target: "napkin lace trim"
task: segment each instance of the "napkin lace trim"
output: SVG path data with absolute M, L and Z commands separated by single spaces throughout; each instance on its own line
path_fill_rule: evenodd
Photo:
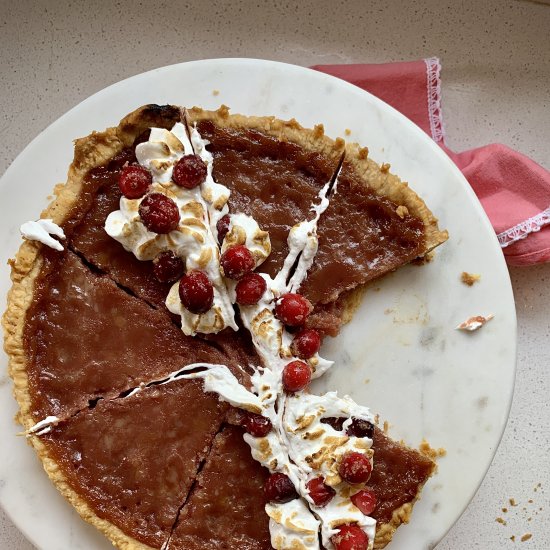
M 438 143 L 444 141 L 445 137 L 445 132 L 442 113 L 441 102 L 441 81 L 440 77 L 441 67 L 440 60 L 436 57 L 424 59 L 426 65 L 427 73 L 427 92 L 428 112 L 432 139 Z
M 536 215 L 497 235 L 498 240 L 502 248 L 505 248 L 513 243 L 526 238 L 531 233 L 540 231 L 542 227 L 550 224 L 550 207 Z

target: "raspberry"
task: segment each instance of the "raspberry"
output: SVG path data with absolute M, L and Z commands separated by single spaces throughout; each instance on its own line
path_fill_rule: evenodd
M 293 361 L 285 366 L 283 370 L 282 379 L 284 389 L 289 392 L 296 392 L 305 388 L 309 383 L 311 379 L 311 369 L 307 364 L 301 361 Z
M 141 202 L 139 208 L 139 214 L 143 223 L 148 230 L 160 234 L 165 234 L 177 229 L 180 219 L 179 210 L 175 202 L 168 197 L 160 193 L 152 193 L 145 196 Z
M 252 271 L 256 265 L 252 254 L 249 249 L 242 245 L 236 245 L 226 250 L 221 256 L 220 263 L 225 276 L 231 279 L 238 280 L 242 278 L 246 274 Z
M 369 542 L 367 534 L 357 525 L 352 524 L 350 525 L 343 525 L 338 528 L 338 533 L 332 536 L 331 540 L 336 550 L 367 550 Z
M 308 316 L 313 309 L 311 303 L 304 297 L 298 294 L 289 293 L 282 296 L 275 308 L 275 316 L 286 325 L 293 327 L 303 326 Z
M 272 501 L 281 503 L 285 503 L 295 499 L 299 496 L 295 489 L 295 488 L 288 476 L 282 473 L 274 473 L 269 476 L 264 485 L 264 493 L 268 501 Z
M 179 295 L 182 303 L 186 309 L 193 313 L 198 314 L 205 313 L 212 307 L 214 294 L 213 290 L 213 286 L 207 275 L 200 271 L 196 270 L 191 270 L 180 280 L 179 287 Z
M 179 159 L 179 160 L 174 167 L 172 175 L 172 179 L 176 185 L 189 189 L 193 189 L 205 181 L 207 173 L 207 167 L 203 160 L 197 155 L 186 155 Z
M 369 478 L 372 470 L 371 464 L 368 458 L 363 454 L 356 452 L 347 452 L 342 458 L 339 468 L 339 473 L 342 479 L 350 484 L 354 484 L 366 482 Z
M 302 359 L 308 359 L 314 356 L 319 350 L 321 343 L 320 335 L 316 330 L 307 328 L 299 331 L 294 337 L 292 344 L 292 351 L 294 355 Z
M 229 231 L 230 221 L 230 215 L 226 214 L 218 220 L 216 225 L 218 236 L 218 242 L 221 246 L 225 237 Z
M 153 261 L 153 272 L 157 280 L 163 283 L 169 283 L 178 280 L 185 272 L 184 262 L 171 251 L 162 251 Z
M 265 280 L 261 275 L 254 273 L 250 273 L 245 275 L 236 285 L 236 300 L 239 305 L 254 305 L 259 301 L 267 289 L 267 285 Z
M 325 484 L 323 477 L 317 477 L 307 482 L 306 486 L 309 492 L 309 495 L 317 506 L 321 507 L 326 505 L 333 498 L 335 494 L 335 490 L 331 487 Z
M 351 500 L 354 505 L 365 515 L 369 515 L 373 512 L 376 507 L 377 501 L 375 493 L 369 489 L 364 489 L 351 496 Z
M 264 437 L 270 432 L 272 428 L 272 424 L 269 418 L 263 416 L 259 414 L 248 413 L 243 421 L 243 425 L 246 431 L 250 434 L 255 437 Z
M 148 188 L 152 182 L 152 175 L 146 168 L 134 165 L 124 166 L 119 177 L 119 186 L 120 190 L 125 197 L 129 199 L 138 199 L 145 195 Z

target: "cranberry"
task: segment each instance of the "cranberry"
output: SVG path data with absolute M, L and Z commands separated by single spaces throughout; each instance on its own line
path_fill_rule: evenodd
M 264 437 L 270 432 L 272 428 L 272 424 L 269 418 L 263 416 L 259 414 L 248 413 L 243 421 L 243 425 L 246 431 L 250 434 L 255 437 Z
M 373 512 L 376 507 L 377 501 L 375 493 L 370 489 L 364 489 L 351 496 L 351 500 L 354 505 L 365 515 L 369 515 Z
M 347 435 L 363 438 L 366 437 L 372 439 L 374 434 L 374 425 L 369 421 L 357 418 L 352 418 L 352 422 L 347 429 Z
M 160 193 L 152 193 L 145 196 L 141 202 L 139 208 L 139 214 L 143 223 L 149 231 L 161 234 L 165 234 L 176 229 L 180 219 L 179 210 L 175 202 L 168 197 Z
M 153 261 L 153 272 L 157 280 L 163 283 L 169 283 L 178 280 L 185 272 L 184 262 L 171 251 L 162 251 Z
M 326 505 L 333 498 L 335 494 L 335 490 L 331 487 L 325 484 L 323 477 L 317 477 L 307 482 L 306 486 L 308 490 L 310 496 L 316 505 L 321 507 Z
M 311 379 L 311 369 L 307 364 L 301 361 L 293 361 L 285 366 L 283 370 L 282 379 L 284 389 L 289 392 L 296 392 L 305 388 L 309 383 Z
M 339 468 L 339 473 L 342 479 L 350 484 L 354 484 L 366 482 L 369 478 L 372 470 L 371 464 L 368 458 L 363 454 L 356 452 L 347 452 L 342 458 Z
M 319 350 L 321 343 L 320 335 L 316 330 L 307 328 L 299 331 L 294 337 L 292 344 L 292 352 L 298 357 L 302 359 L 308 359 L 315 355 Z
M 213 286 L 207 275 L 200 271 L 196 270 L 191 270 L 180 280 L 179 287 L 179 295 L 182 303 L 190 312 L 198 314 L 207 312 L 212 307 L 214 294 Z
M 218 234 L 218 243 L 221 244 L 229 231 L 230 221 L 230 215 L 226 214 L 218 220 L 216 226 Z
M 336 550 L 367 550 L 369 542 L 367 534 L 356 524 L 351 524 L 349 525 L 343 525 L 338 528 L 338 533 L 332 536 L 331 540 Z
M 197 155 L 184 155 L 176 164 L 173 170 L 172 179 L 176 185 L 189 189 L 193 189 L 205 181 L 207 173 L 207 167 L 203 160 Z
M 242 278 L 246 274 L 252 271 L 255 266 L 255 260 L 250 250 L 243 245 L 236 245 L 226 250 L 222 255 L 220 261 L 225 276 L 231 279 L 238 280 Z
M 294 486 L 288 476 L 282 473 L 274 473 L 269 476 L 264 485 L 264 493 L 268 501 L 272 501 L 281 503 L 285 503 L 300 497 L 296 491 Z
M 245 275 L 236 285 L 236 300 L 239 305 L 254 305 L 259 301 L 267 289 L 267 285 L 265 280 L 261 275 L 254 273 L 250 273 Z
M 302 326 L 305 322 L 307 317 L 313 308 L 310 302 L 304 297 L 298 294 L 289 293 L 282 296 L 275 308 L 275 316 L 286 325 L 293 327 Z
M 134 165 L 128 165 L 123 168 L 119 178 L 119 186 L 120 190 L 125 197 L 129 199 L 137 199 L 144 196 L 152 182 L 152 175 L 146 168 Z

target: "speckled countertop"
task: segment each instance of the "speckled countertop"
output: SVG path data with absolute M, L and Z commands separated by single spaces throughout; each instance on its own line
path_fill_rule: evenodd
M 28 2 L 3 2 L 0 26 L 0 98 L 0 128 L 5 142 L 0 152 L 0 173 L 36 134 L 74 105 L 109 84 L 152 68 L 193 59 L 220 57 L 260 57 L 298 64 L 376 62 L 439 56 L 443 64 L 443 104 L 449 147 L 460 150 L 496 141 L 508 144 L 550 169 L 550 2 L 546 0 L 516 1 L 509 0 L 396 2 L 346 2 L 312 1 L 268 3 L 243 1 L 209 2 Z M 550 372 L 550 265 L 510 269 L 517 305 L 519 333 L 518 372 L 510 419 L 497 455 L 476 497 L 437 549 L 442 550 L 521 548 L 547 550 L 550 546 Z M 0 509 L 0 548 L 12 550 L 33 549 Z M 525 543 L 520 540 L 525 533 L 533 534 Z

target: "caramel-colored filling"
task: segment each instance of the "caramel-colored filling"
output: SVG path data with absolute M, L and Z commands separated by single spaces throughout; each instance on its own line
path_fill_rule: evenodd
M 50 454 L 58 464 L 72 487 L 97 515 L 120 528 L 126 534 L 157 549 L 167 540 L 180 507 L 185 500 L 196 476 L 200 464 L 207 454 L 215 435 L 219 430 L 225 414 L 225 408 L 214 395 L 204 393 L 200 382 L 182 380 L 167 385 L 148 388 L 130 397 L 99 402 L 95 409 L 86 410 L 55 427 L 52 432 L 42 438 Z

